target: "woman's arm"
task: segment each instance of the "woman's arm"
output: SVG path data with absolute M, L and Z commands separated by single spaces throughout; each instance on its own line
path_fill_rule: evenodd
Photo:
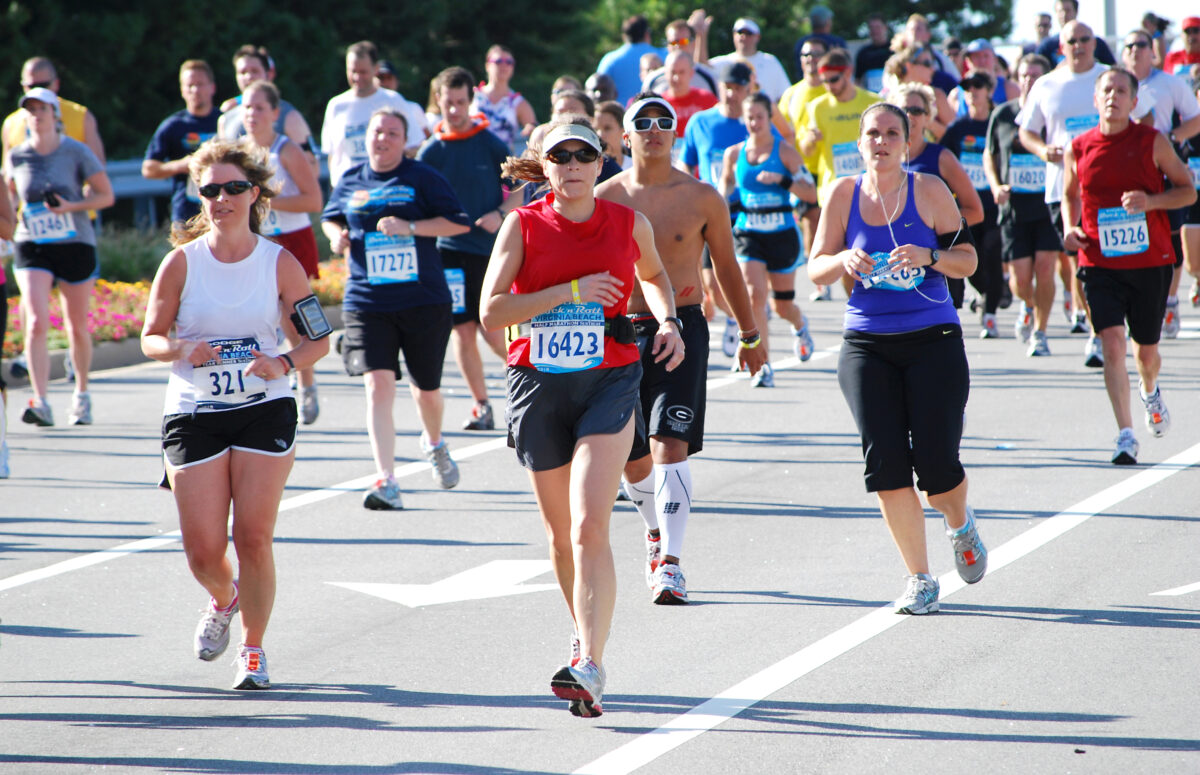
M 966 220 L 968 225 L 974 225 L 982 222 L 984 216 L 982 202 L 965 169 L 954 155 L 948 149 L 943 149 L 939 156 L 939 172 L 946 185 L 956 198 L 961 214 Z
M 280 161 L 286 172 L 299 190 L 298 194 L 286 196 L 276 196 L 270 200 L 271 207 L 277 211 L 306 213 L 319 212 L 323 206 L 321 191 L 317 177 L 308 161 L 306 154 L 292 141 L 283 145 L 279 155 Z
M 812 204 L 817 203 L 817 189 L 814 183 L 808 181 L 808 176 L 804 174 L 807 170 L 802 171 L 803 161 L 798 151 L 791 144 L 781 144 L 780 149 L 781 160 L 785 167 L 789 170 L 792 180 L 787 190 L 803 201 Z M 761 172 L 759 178 L 762 183 L 761 178 Z
M 110 207 L 115 201 L 110 180 L 105 172 L 102 170 L 95 173 L 86 179 L 85 195 L 79 200 L 71 202 L 59 196 L 59 203 L 56 207 L 46 203 L 47 210 L 57 213 L 65 213 L 94 210 L 100 210 Z
M 850 203 L 850 198 L 854 196 L 854 178 L 847 177 L 836 180 L 828 200 L 822 208 L 812 248 L 813 257 L 809 260 L 807 267 L 810 279 L 816 284 L 832 285 L 848 273 L 853 277 L 857 273 L 869 272 L 873 267 L 873 260 L 861 249 L 846 247 L 846 232 Z
M 737 187 L 736 182 L 736 161 L 744 143 L 739 143 L 724 150 L 722 172 L 718 188 L 723 197 L 728 201 Z
M 141 340 L 143 353 L 148 357 L 161 362 L 171 362 L 185 358 L 193 365 L 199 365 L 218 357 L 218 350 L 203 341 L 198 342 L 174 338 L 170 333 L 175 324 L 187 270 L 186 259 L 181 249 L 175 249 L 164 259 L 152 283 Z
M 255 356 L 254 362 L 245 368 L 245 374 L 258 376 L 266 380 L 276 379 L 286 375 L 293 366 L 298 369 L 313 365 L 329 352 L 329 336 L 316 340 L 309 339 L 301 333 L 301 343 L 286 353 L 290 363 L 281 356 L 268 356 L 257 350 L 252 351 Z M 288 250 L 280 250 L 277 257 L 276 272 L 282 311 L 285 316 L 295 312 L 296 303 L 312 294 L 305 272 L 296 258 Z
M 977 253 L 970 241 L 967 227 L 962 224 L 962 216 L 953 196 L 944 182 L 935 176 L 918 174 L 913 177 L 918 214 L 938 235 L 957 234 L 953 247 L 938 250 L 937 270 L 947 277 L 964 278 L 974 273 L 977 266 Z M 933 260 L 933 248 L 906 244 L 891 251 L 891 264 L 896 268 L 931 266 Z

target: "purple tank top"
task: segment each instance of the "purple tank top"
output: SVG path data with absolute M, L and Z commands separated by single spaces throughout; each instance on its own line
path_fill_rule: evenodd
M 924 281 L 915 288 L 903 291 L 891 290 L 878 287 L 865 288 L 857 278 L 844 315 L 844 328 L 848 330 L 881 334 L 909 332 L 947 323 L 959 324 L 957 312 L 950 298 L 944 276 L 935 269 L 924 267 Z M 872 226 L 863 221 L 859 206 L 859 199 L 863 176 L 856 179 L 846 230 L 845 243 L 847 248 L 860 248 L 869 254 L 880 252 L 888 253 L 898 245 L 909 244 L 931 248 L 937 247 L 937 234 L 921 218 L 915 204 L 913 171 L 908 173 L 905 207 L 892 223 L 890 232 L 887 225 Z

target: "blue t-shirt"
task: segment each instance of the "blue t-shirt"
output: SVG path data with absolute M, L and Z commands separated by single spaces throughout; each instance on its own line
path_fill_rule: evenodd
M 172 114 L 158 126 L 147 148 L 144 159 L 165 162 L 181 159 L 191 154 L 205 141 L 215 136 L 220 112 L 215 106 L 210 113 L 204 116 L 196 116 L 185 110 Z M 172 177 L 173 184 L 171 209 L 173 222 L 183 222 L 200 212 L 198 193 L 193 188 L 189 192 L 189 175 L 179 174 Z
M 605 54 L 597 67 L 597 72 L 612 77 L 617 89 L 617 101 L 623 105 L 628 104 L 629 100 L 641 90 L 640 59 L 645 53 L 654 53 L 665 60 L 666 52 L 647 43 L 625 43 L 620 47 Z
M 457 224 L 467 225 L 472 222 L 444 177 L 427 164 L 405 158 L 396 169 L 374 172 L 366 162 L 348 169 L 334 188 L 322 213 L 322 220 L 339 222 L 348 225 L 351 243 L 350 264 L 343 305 L 346 310 L 384 312 L 434 304 L 450 304 L 451 298 L 434 237 L 386 237 L 376 230 L 378 220 L 392 215 L 404 221 L 414 221 L 441 216 Z
M 740 119 L 725 117 L 718 105 L 695 114 L 688 122 L 684 136 L 684 144 L 681 158 L 688 167 L 699 167 L 700 180 L 715 187 L 719 185 L 725 149 L 744 141 L 749 136 L 746 128 Z
M 470 219 L 471 231 L 459 236 L 438 238 L 437 247 L 486 256 L 490 256 L 496 235 L 472 224 L 481 216 L 499 208 L 503 200 L 501 184 L 501 166 L 509 154 L 508 146 L 490 131 L 482 130 L 465 139 L 445 140 L 435 135 L 427 140 L 418 152 L 417 159 L 438 170 L 450 184 Z

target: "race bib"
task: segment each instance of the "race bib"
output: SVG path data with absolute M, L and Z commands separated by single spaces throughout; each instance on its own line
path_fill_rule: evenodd
M 36 243 L 53 243 L 75 238 L 77 233 L 74 227 L 74 218 L 69 214 L 61 214 L 50 211 L 43 202 L 25 204 L 22 213 L 26 227 L 30 233 L 32 241 Z
M 598 366 L 604 359 L 604 324 L 603 309 L 599 303 L 591 302 L 582 304 L 565 303 L 532 318 L 530 337 L 530 360 L 535 369 L 542 372 L 559 373 L 585 370 Z
M 192 384 L 194 388 L 197 407 L 221 409 L 231 408 L 265 399 L 267 392 L 266 382 L 262 378 L 244 374 L 244 368 L 255 360 L 251 349 L 260 349 L 257 340 L 252 337 L 211 340 L 208 344 L 221 347 L 218 360 L 212 360 L 193 368 Z
M 1008 183 L 1014 193 L 1043 193 L 1045 189 L 1045 163 L 1032 154 L 1022 153 L 1020 154 L 1013 154 L 1010 160 L 1008 174 Z
M 367 159 L 366 142 L 366 124 L 354 126 L 347 126 L 341 145 L 342 154 L 353 164 Z
M 445 268 L 444 272 L 447 284 L 449 288 L 452 300 L 452 314 L 463 314 L 467 313 L 466 300 L 465 275 L 463 270 L 459 268 Z
M 884 290 L 901 291 L 912 290 L 922 283 L 925 277 L 925 267 L 898 269 L 889 268 L 890 254 L 885 252 L 877 252 L 871 254 L 874 264 L 873 270 L 862 278 L 861 282 L 864 288 L 879 288 Z
M 723 174 L 724 154 L 724 149 L 711 149 L 709 155 L 709 173 L 710 177 L 708 182 L 715 187 L 719 186 Z
M 1187 160 L 1188 168 L 1191 173 L 1194 187 L 1200 190 L 1200 157 L 1192 157 Z
M 1102 256 L 1115 258 L 1140 254 L 1149 250 L 1149 236 L 1145 213 L 1129 213 L 1122 207 L 1100 208 L 1097 215 L 1097 220 Z
M 398 235 L 390 236 L 372 231 L 365 234 L 365 250 L 369 285 L 416 282 L 418 278 L 418 256 L 414 238 L 410 235 Z
M 875 69 L 865 72 L 865 90 L 878 94 L 882 91 L 884 70 L 880 69 Z
M 967 173 L 973 187 L 977 190 L 981 190 L 989 188 L 988 180 L 984 171 L 983 162 L 983 154 L 978 152 L 963 151 L 960 157 L 960 161 Z
M 862 158 L 854 141 L 832 145 L 835 177 L 853 176 L 862 173 L 865 169 Z
M 265 236 L 277 236 L 283 233 L 280 225 L 278 213 L 273 209 L 269 209 L 266 217 L 260 225 L 260 233 Z
M 1065 126 L 1069 136 L 1072 140 L 1099 124 L 1099 114 L 1090 114 L 1088 115 L 1070 117 L 1065 120 Z
M 770 213 L 746 213 L 745 229 L 755 231 L 777 231 L 783 229 L 786 225 L 786 214 L 782 212 L 772 212 Z

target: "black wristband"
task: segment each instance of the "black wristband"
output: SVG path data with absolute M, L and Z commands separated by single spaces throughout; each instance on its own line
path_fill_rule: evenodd
M 794 184 L 794 179 L 790 175 L 785 173 L 777 184 L 781 188 L 785 190 L 790 190 L 790 187 Z
M 280 353 L 279 357 L 285 361 L 289 368 L 288 371 L 295 370 L 295 365 L 291 357 L 286 353 Z
M 675 324 L 679 332 L 682 333 L 684 328 L 682 320 L 678 317 L 674 316 L 669 316 L 664 318 L 663 322 L 671 322 Z

